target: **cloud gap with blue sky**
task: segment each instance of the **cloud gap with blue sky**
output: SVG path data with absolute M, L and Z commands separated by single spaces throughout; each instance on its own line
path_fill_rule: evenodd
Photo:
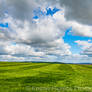
M 47 7 L 45 11 L 42 11 L 40 7 L 36 9 L 32 12 L 34 13 L 33 19 L 38 19 L 42 16 L 52 16 L 57 12 L 61 10 L 55 7 L 52 9 L 48 7 L 48 9 Z
M 8 23 L 3 24 L 5 23 L 0 23 L 0 27 L 4 28 L 8 28 Z

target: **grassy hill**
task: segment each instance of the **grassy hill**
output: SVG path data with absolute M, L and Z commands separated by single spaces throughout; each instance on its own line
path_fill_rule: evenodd
M 0 92 L 92 92 L 92 65 L 86 65 L 68 64 L 62 64 L 44 63 L 25 63 L 7 62 L 0 62 Z

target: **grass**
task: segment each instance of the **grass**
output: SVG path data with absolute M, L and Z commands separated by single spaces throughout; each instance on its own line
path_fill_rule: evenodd
M 68 64 L 62 64 L 44 63 L 26 63 L 8 62 L 0 62 L 0 92 L 92 92 L 92 65 L 86 65 Z

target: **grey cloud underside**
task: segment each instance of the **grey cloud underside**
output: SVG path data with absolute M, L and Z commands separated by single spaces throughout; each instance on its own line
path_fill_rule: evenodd
M 0 3 L 0 14 L 1 12 L 0 16 L 3 17 L 4 13 L 6 12 L 12 16 L 13 18 L 18 19 L 23 21 L 26 20 L 32 21 L 32 16 L 34 7 L 38 6 L 36 5 L 38 4 L 34 1 L 36 0 L 32 1 L 34 0 L 1 0 Z
M 66 10 L 66 18 L 69 20 L 77 20 L 77 21 L 82 23 L 85 24 L 92 25 L 92 0 L 59 0 L 61 5 L 62 7 L 62 5 L 65 6 Z
M 34 6 L 34 2 L 33 4 L 32 0 L 7 0 L 8 12 L 10 14 L 15 18 L 23 20 L 27 19 L 31 19 L 31 16 L 29 15 L 32 15 L 32 9 Z M 32 3 L 31 5 L 29 4 Z M 27 1 L 28 1 L 28 2 L 27 3 Z M 30 11 L 30 12 L 29 13 L 29 11 Z
M 83 24 L 92 25 L 92 0 L 53 0 L 55 1 L 51 0 L 50 0 L 52 5 L 53 3 L 55 5 L 57 3 L 64 7 L 65 7 L 66 10 L 65 15 L 68 21 L 69 20 L 75 20 Z
M 38 0 L 40 1 L 33 0 L 35 1 L 31 0 L 6 0 L 5 2 L 3 1 L 0 2 L 0 12 L 2 12 L 0 15 L 1 16 L 3 16 L 3 11 L 6 10 L 7 10 L 9 14 L 10 14 L 15 18 L 17 18 L 23 20 L 27 19 L 30 20 L 32 19 L 32 10 L 36 7 L 38 7 L 48 2 L 49 3 L 47 5 L 51 4 L 55 4 L 54 5 L 58 3 L 59 4 L 62 6 L 64 6 L 66 9 L 66 18 L 69 20 L 77 20 L 77 21 L 82 23 L 85 24 L 91 25 L 92 23 L 92 10 L 91 12 L 92 6 L 92 0 L 84 0 L 86 1 L 82 0 L 53 0 L 55 1 L 51 0 L 47 1 L 43 0 L 44 1 Z
M 4 15 L 5 8 L 2 1 L 0 1 L 0 20 Z

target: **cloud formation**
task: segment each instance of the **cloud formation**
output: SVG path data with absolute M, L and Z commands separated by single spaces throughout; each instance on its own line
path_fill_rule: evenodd
M 21 21 L 23 20 L 18 20 L 17 18 L 15 19 L 11 16 L 9 16 L 1 21 L 6 22 L 10 23 L 9 24 L 9 28 L 5 29 L 5 31 L 2 27 L 2 30 L 0 34 L 1 34 L 0 39 L 3 40 L 7 40 L 9 44 L 10 41 L 10 43 L 7 47 L 6 45 L 4 46 L 3 47 L 8 55 L 11 55 L 21 57 L 28 57 L 26 56 L 38 57 L 38 56 L 43 58 L 46 57 L 53 56 L 57 56 L 58 58 L 58 54 L 60 56 L 64 55 L 68 55 L 71 54 L 70 49 L 69 51 L 70 47 L 68 44 L 64 43 L 63 39 L 62 38 L 64 35 L 65 30 L 66 26 L 62 27 L 59 27 L 64 24 L 62 23 L 60 23 L 59 19 L 60 19 L 64 20 L 60 13 L 57 13 L 52 17 L 48 15 L 48 16 L 40 19 L 36 21 L 34 19 L 35 23 L 29 23 L 31 22 L 27 20 L 23 22 Z M 16 42 L 16 45 L 13 45 L 12 42 Z M 57 21 L 57 23 L 54 22 Z M 21 50 L 20 48 L 21 46 Z M 59 17 L 61 18 L 58 18 Z
M 0 3 L 0 4 L 2 8 L 0 8 L 0 21 L 1 25 L 0 32 L 0 47 L 1 47 L 0 51 L 0 55 L 4 61 L 4 56 L 5 57 L 7 57 L 5 60 L 8 60 L 8 58 L 12 60 L 48 60 L 56 60 L 64 62 L 64 60 L 68 62 L 68 58 L 69 59 L 72 61 L 78 57 L 78 62 L 84 57 L 85 57 L 85 61 L 89 60 L 89 56 L 88 54 L 80 55 L 82 54 L 73 55 L 71 50 L 69 49 L 73 48 L 67 43 L 65 43 L 63 38 L 67 29 L 69 29 L 71 26 L 70 34 L 77 36 L 90 37 L 92 37 L 92 26 L 87 24 L 91 24 L 91 20 L 90 22 L 89 17 L 91 18 L 90 10 L 88 11 L 83 8 L 86 4 L 86 7 L 88 7 L 88 2 L 89 4 L 90 0 L 85 2 L 80 5 L 79 4 L 83 1 L 81 0 L 82 1 L 76 0 L 78 1 L 72 0 L 68 0 L 70 1 L 65 0 L 51 1 L 53 0 L 48 1 L 44 0 L 43 1 L 39 0 L 40 1 L 32 0 L 1 0 Z M 83 48 L 89 47 L 91 48 L 90 43 L 82 42 L 82 43 L 79 41 L 75 41 L 80 45 L 84 45 Z M 90 9 L 92 7 L 90 6 L 86 9 Z M 88 13 L 84 16 L 82 15 L 85 13 Z M 80 12 L 78 12 L 79 8 L 80 10 Z M 83 11 L 83 13 L 81 13 L 82 9 Z M 6 24 L 1 24 L 3 23 L 8 23 Z M 76 6 L 77 5 L 79 5 L 79 6 L 80 7 Z M 85 20 L 83 19 L 86 18 Z

